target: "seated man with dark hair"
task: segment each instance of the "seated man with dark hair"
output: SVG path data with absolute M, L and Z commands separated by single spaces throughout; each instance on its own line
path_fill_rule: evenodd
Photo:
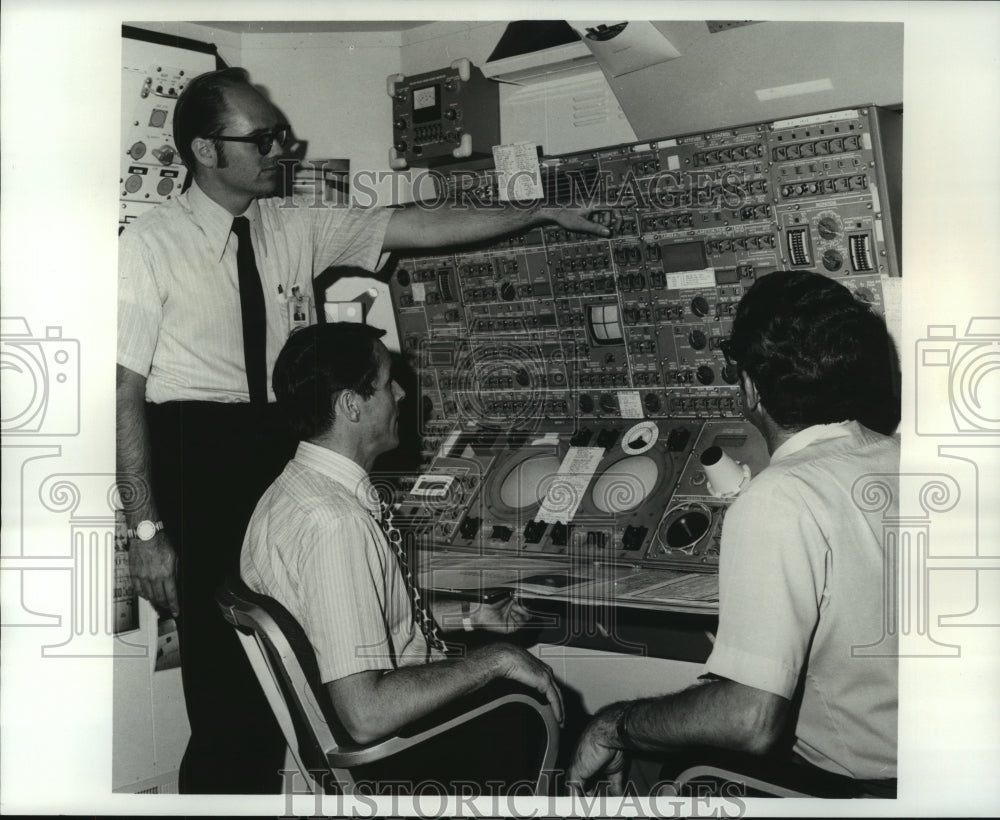
M 763 434 L 772 459 L 729 508 L 724 521 L 720 557 L 719 627 L 702 683 L 678 693 L 606 706 L 590 722 L 576 750 L 569 777 L 581 789 L 594 789 L 605 777 L 614 791 L 622 788 L 625 753 L 664 758 L 667 753 L 692 765 L 710 761 L 714 750 L 746 754 L 742 763 L 767 762 L 750 773 L 813 793 L 831 796 L 894 795 L 896 771 L 897 661 L 893 635 L 882 635 L 891 601 L 886 600 L 882 513 L 865 512 L 853 499 L 868 475 L 888 483 L 898 472 L 899 442 L 864 426 L 887 415 L 878 405 L 894 392 L 885 385 L 895 372 L 884 322 L 842 285 L 815 273 L 781 273 L 763 276 L 740 301 L 726 352 L 740 375 L 746 415 Z M 862 649 L 880 643 L 877 653 Z
M 390 354 L 379 339 L 383 332 L 369 326 L 337 323 L 312 326 L 292 334 L 277 360 L 273 380 L 279 408 L 300 440 L 295 456 L 258 502 L 244 541 L 240 565 L 242 578 L 253 589 L 277 600 L 297 619 L 315 649 L 319 670 L 341 723 L 356 743 L 368 744 L 492 682 L 505 678 L 539 691 L 562 721 L 562 701 L 549 667 L 518 647 L 499 641 L 473 650 L 460 660 L 447 658 L 434 620 L 416 590 L 394 526 L 368 475 L 376 456 L 398 445 L 398 403 L 405 394 L 390 373 Z M 468 764 L 477 754 L 468 742 L 445 734 L 438 754 L 425 751 L 397 763 L 391 777 L 380 773 L 378 779 L 422 781 L 433 771 L 463 779 L 489 775 L 503 781 L 502 764 L 484 771 Z M 433 615 L 445 626 L 467 624 L 500 632 L 509 632 L 526 622 L 528 614 L 514 598 L 463 613 L 459 602 L 435 602 Z M 496 733 L 509 727 L 496 727 L 475 737 L 478 748 L 496 749 Z M 436 760 L 451 751 L 451 763 Z

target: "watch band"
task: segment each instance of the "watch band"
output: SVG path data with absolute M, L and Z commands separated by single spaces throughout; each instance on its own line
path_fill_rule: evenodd
M 619 746 L 623 750 L 628 750 L 630 747 L 630 741 L 628 735 L 628 728 L 627 723 L 632 712 L 638 703 L 638 701 L 630 701 L 620 712 L 616 721 L 616 736 Z
M 147 519 L 138 522 L 134 528 L 129 528 L 126 532 L 127 537 L 130 539 L 138 537 L 141 540 L 146 541 L 150 540 L 159 532 L 166 528 L 162 521 L 154 521 Z M 147 536 L 140 531 L 144 529 L 149 531 Z

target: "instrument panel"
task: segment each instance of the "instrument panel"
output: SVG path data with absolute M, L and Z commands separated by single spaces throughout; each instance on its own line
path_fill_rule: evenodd
M 404 506 L 415 521 L 431 499 L 419 480 L 451 481 L 442 498 L 462 501 L 436 508 L 430 536 L 435 545 L 489 554 L 601 556 L 653 566 L 684 566 L 711 571 L 718 563 L 718 532 L 729 501 L 708 494 L 697 457 L 718 438 L 724 452 L 755 473 L 768 463 L 762 438 L 742 417 L 738 377 L 721 350 L 742 294 L 759 278 L 777 270 L 810 270 L 835 278 L 882 312 L 882 277 L 899 275 L 899 114 L 868 106 L 539 159 L 547 204 L 589 203 L 612 231 L 606 240 L 549 225 L 455 253 L 400 258 L 389 282 L 402 350 L 417 370 L 425 474 L 408 489 Z M 501 200 L 492 169 L 462 170 L 437 175 L 442 196 L 459 205 L 489 209 Z M 635 439 L 650 445 L 640 453 L 627 442 Z M 571 499 L 559 510 L 555 497 Z
M 489 81 L 467 58 L 459 58 L 446 68 L 408 77 L 401 74 L 390 75 L 387 79 L 387 93 L 392 98 L 393 144 L 389 151 L 390 168 L 402 170 L 412 165 L 431 165 L 474 157 L 490 156 L 491 145 L 499 143 L 499 84 Z
M 145 72 L 130 114 L 131 118 L 123 135 L 124 149 L 121 159 L 120 178 L 120 192 L 121 210 L 119 221 L 119 232 L 138 216 L 154 206 L 170 199 L 181 191 L 187 172 L 174 144 L 172 129 L 173 112 L 176 101 L 190 78 L 199 72 L 154 64 Z
M 455 431 L 427 471 L 407 484 L 396 518 L 410 529 L 422 532 L 424 542 L 458 551 L 483 555 L 623 561 L 665 568 L 682 568 L 711 571 L 717 568 L 721 527 L 725 509 L 733 498 L 714 495 L 699 457 L 706 448 L 721 446 L 739 464 L 754 474 L 768 463 L 763 439 L 753 426 L 743 420 L 693 421 L 646 420 L 635 422 L 612 421 L 584 424 L 573 434 L 542 433 L 534 437 L 512 432 L 484 438 L 479 432 Z

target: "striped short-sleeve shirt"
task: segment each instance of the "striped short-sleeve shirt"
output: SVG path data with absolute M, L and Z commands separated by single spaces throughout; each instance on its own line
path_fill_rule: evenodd
M 324 448 L 303 441 L 288 466 L 261 498 L 251 519 L 242 550 L 240 566 L 242 579 L 253 589 L 276 599 L 298 620 L 315 649 L 322 681 L 326 682 L 367 670 L 387 670 L 444 659 L 444 654 L 430 648 L 413 616 L 410 599 L 396 558 L 377 523 L 378 506 L 366 472 L 352 460 Z

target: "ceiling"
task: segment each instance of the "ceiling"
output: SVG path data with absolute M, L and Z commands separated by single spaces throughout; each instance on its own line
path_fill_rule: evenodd
M 340 33 L 363 32 L 399 32 L 427 24 L 431 20 L 412 21 L 377 20 L 373 21 L 337 21 L 305 20 L 296 21 L 199 21 L 200 24 L 221 30 L 242 34 L 247 33 L 263 34 L 278 33 Z

